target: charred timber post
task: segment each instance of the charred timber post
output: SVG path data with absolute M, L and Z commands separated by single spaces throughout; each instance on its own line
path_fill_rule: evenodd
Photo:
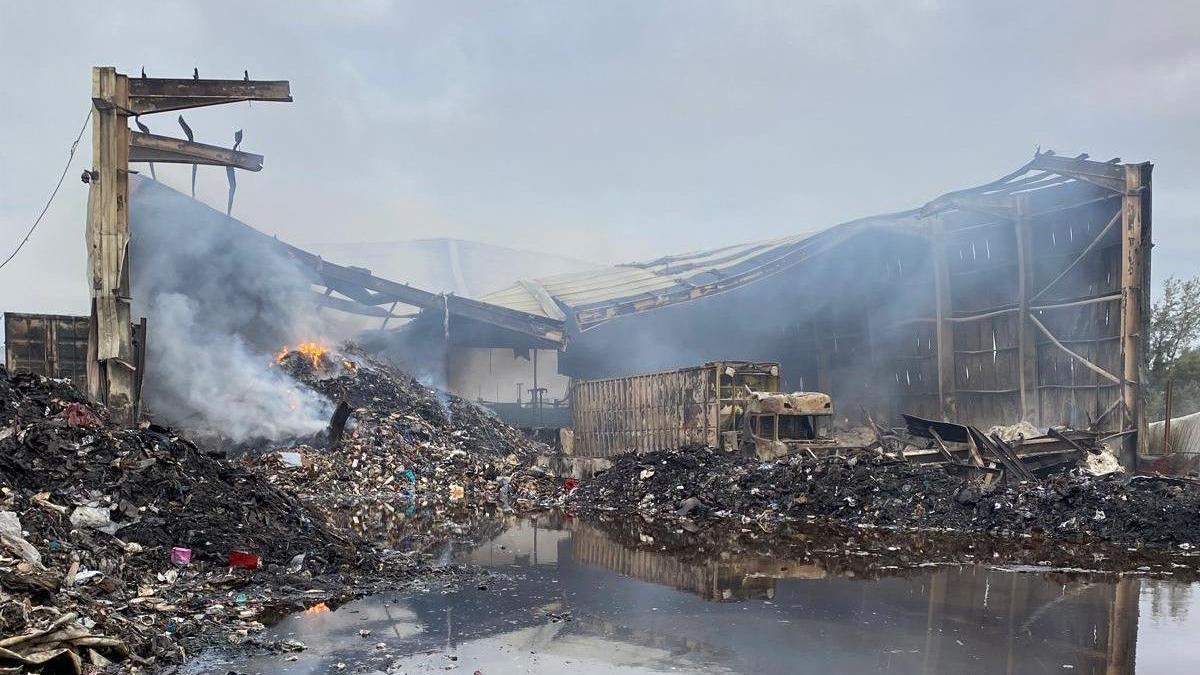
M 109 406 L 116 420 L 132 422 L 140 404 L 140 383 L 145 374 L 138 370 L 131 319 L 131 301 L 129 257 L 128 187 L 129 161 L 136 161 L 168 161 L 212 164 L 258 171 L 261 167 L 262 156 L 149 134 L 132 136 L 127 123 L 130 116 L 243 101 L 292 101 L 288 81 L 129 78 L 112 67 L 92 68 L 93 169 L 90 173 L 86 235 L 91 306 L 88 354 L 88 394 Z
M 1143 336 L 1148 332 L 1149 254 L 1151 200 L 1150 193 L 1152 164 L 1147 163 L 1125 165 L 1125 189 L 1122 199 L 1121 273 L 1122 350 L 1122 397 L 1124 404 L 1122 431 L 1133 430 L 1137 432 L 1127 437 L 1124 460 L 1130 467 L 1136 462 L 1137 454 L 1145 452 L 1147 439 L 1145 413 L 1142 397 L 1144 365 Z
M 1034 291 L 1034 254 L 1032 236 L 1032 220 L 1030 216 L 1029 199 L 1027 194 L 1017 194 L 1016 199 L 1016 217 L 1014 221 L 1017 248 L 1019 317 L 1018 322 L 1018 337 L 1020 400 L 1023 419 L 1035 424 L 1041 424 L 1037 359 L 1037 344 L 1035 328 L 1031 319 L 1031 296 Z
M 932 226 L 931 251 L 933 262 L 936 314 L 937 361 L 939 409 L 943 419 L 948 421 L 957 419 L 956 392 L 956 378 L 954 358 L 954 327 L 950 319 L 952 311 L 949 268 L 946 252 L 946 238 L 944 222 L 940 215 L 934 214 Z
M 133 338 L 131 327 L 131 298 L 128 263 L 128 170 L 129 130 L 126 118 L 128 106 L 128 79 L 111 67 L 96 67 L 92 72 L 93 179 L 89 183 L 88 210 L 86 232 L 91 300 L 88 371 L 89 394 L 109 405 L 115 418 L 130 422 L 136 405 Z

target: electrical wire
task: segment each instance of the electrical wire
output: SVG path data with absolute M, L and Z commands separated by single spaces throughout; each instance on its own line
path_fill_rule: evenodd
M 56 196 L 71 165 L 74 155 L 91 118 L 92 111 L 89 107 L 88 114 L 76 138 L 70 148 L 68 159 L 58 180 L 48 200 L 22 240 L 11 254 L 0 263 L 0 270 L 9 263 L 19 252 L 28 241 L 44 217 Z

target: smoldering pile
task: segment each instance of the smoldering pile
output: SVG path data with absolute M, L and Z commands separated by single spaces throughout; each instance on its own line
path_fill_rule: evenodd
M 10 489 L 9 497 L 20 500 L 24 493 L 40 494 L 41 508 L 30 515 L 52 528 L 65 524 L 44 514 L 60 514 L 61 509 L 45 508 L 47 504 L 96 515 L 97 528 L 110 529 L 126 541 L 149 547 L 183 546 L 193 548 L 197 560 L 221 560 L 230 549 L 252 549 L 269 558 L 284 559 L 305 551 L 332 564 L 354 555 L 345 542 L 315 520 L 297 500 L 250 473 L 206 455 L 173 430 L 149 423 L 130 430 L 111 424 L 103 407 L 93 408 L 68 382 L 0 370 L 0 426 L 0 480 Z
M 311 503 L 342 512 L 348 507 L 388 511 L 386 515 L 376 514 L 371 520 L 394 522 L 426 509 L 473 510 L 500 507 L 525 509 L 562 503 L 562 486 L 533 464 L 544 447 L 473 403 L 425 386 L 411 376 L 349 345 L 340 350 L 290 351 L 279 355 L 279 366 L 302 383 L 349 410 L 349 424 L 328 447 L 292 446 L 243 461 L 275 484 L 286 485 Z
M 30 374 L 11 374 L 0 365 L 0 524 L 3 544 L 0 553 L 0 634 L 27 637 L 8 644 L 0 654 L 0 665 L 27 665 L 52 659 L 61 672 L 79 671 L 81 655 L 95 664 L 130 657 L 141 663 L 179 662 L 185 656 L 183 647 L 222 631 L 252 631 L 260 600 L 234 602 L 237 589 L 264 582 L 259 571 L 230 569 L 231 559 L 252 560 L 269 579 L 290 565 L 293 572 L 322 573 L 361 563 L 359 550 L 291 495 L 244 470 L 205 454 L 170 429 L 148 424 L 129 430 L 112 424 L 104 407 L 91 406 L 71 384 Z
M 1037 483 L 1020 482 L 987 487 L 934 466 L 919 465 L 871 453 L 857 453 L 848 457 L 800 458 L 765 463 L 698 446 L 678 451 L 620 455 L 608 471 L 583 484 L 571 500 L 573 506 L 589 509 L 632 510 L 700 522 L 725 518 L 772 523 L 828 519 L 857 525 L 1041 535 L 1053 538 L 1188 548 L 1200 543 L 1200 487 L 1190 481 L 1114 475 L 1096 477 L 1077 470 L 1058 474 Z

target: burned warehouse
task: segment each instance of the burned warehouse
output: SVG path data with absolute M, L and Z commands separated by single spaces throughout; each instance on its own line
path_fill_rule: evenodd
M 988 184 L 943 195 L 917 209 L 861 219 L 791 237 L 522 282 L 484 297 L 482 301 L 561 324 L 561 338 L 543 333 L 513 344 L 514 333 L 435 309 L 424 312 L 409 329 L 447 337 L 449 362 L 468 362 L 479 349 L 558 350 L 537 360 L 556 364 L 561 376 L 586 379 L 614 377 L 735 358 L 779 362 L 783 389 L 821 391 L 832 396 L 837 417 L 857 424 L 865 410 L 879 420 L 897 420 L 902 412 L 985 427 L 1023 420 L 1040 427 L 1062 425 L 1124 435 L 1127 462 L 1145 422 L 1141 400 L 1142 337 L 1147 328 L 1150 239 L 1150 165 L 1061 157 L 1047 151 L 1010 174 Z M 463 396 L 475 397 L 470 373 L 450 382 Z

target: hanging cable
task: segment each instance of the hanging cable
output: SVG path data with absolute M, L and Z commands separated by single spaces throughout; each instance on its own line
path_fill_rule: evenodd
M 76 138 L 70 148 L 68 159 L 58 180 L 48 200 L 22 240 L 11 254 L 0 263 L 0 269 L 9 263 L 19 252 L 28 241 L 42 220 L 56 196 L 70 167 L 78 145 L 90 121 L 92 111 L 89 107 L 88 114 Z

